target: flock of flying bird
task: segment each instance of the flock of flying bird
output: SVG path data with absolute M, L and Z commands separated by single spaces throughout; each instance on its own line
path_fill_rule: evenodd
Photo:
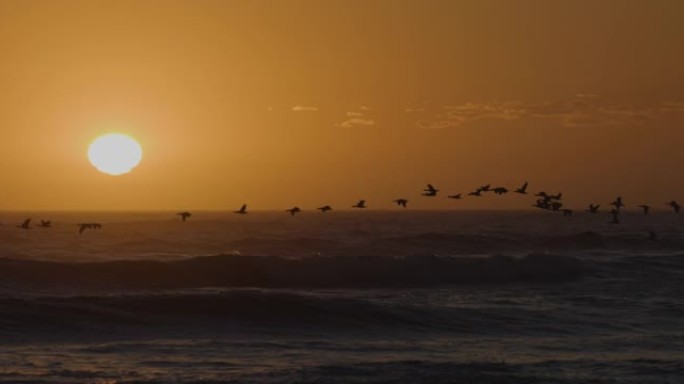
M 533 195 L 538 198 L 532 206 L 544 210 L 561 212 L 566 217 L 570 217 L 574 214 L 572 209 L 563 208 L 562 193 L 552 194 L 542 191 Z M 488 184 L 480 187 L 473 191 L 466 194 L 466 196 L 481 197 L 485 194 L 491 192 L 497 195 L 502 195 L 510 192 L 506 187 L 492 187 Z M 616 224 L 620 223 L 619 217 L 622 210 L 625 206 L 621 195 L 608 205 L 612 207 L 609 212 L 612 217 L 611 223 Z M 102 229 L 102 223 L 79 223 L 77 226 L 81 235 L 86 229 Z M 437 197 L 439 190 L 431 184 L 427 184 L 421 195 L 427 197 Z M 593 214 L 599 213 L 600 204 L 590 204 L 584 211 Z M 513 193 L 528 195 L 528 181 L 520 187 L 515 189 Z M 681 207 L 675 200 L 665 203 L 676 213 L 680 213 Z M 409 199 L 399 198 L 392 201 L 399 206 L 406 209 Z M 184 211 L 176 214 L 184 222 L 192 216 L 192 212 Z M 31 219 L 29 218 L 16 227 L 27 230 L 31 228 Z M 360 200 L 350 208 L 362 209 L 367 208 L 365 200 Z M 297 205 L 285 211 L 293 216 L 302 211 Z M 44 228 L 52 228 L 51 220 L 41 220 L 38 226 Z M 233 212 L 237 214 L 248 214 L 247 205 L 243 204 L 239 209 Z M 638 205 L 644 215 L 648 215 L 651 209 L 650 205 Z M 334 209 L 329 205 L 315 208 L 324 213 Z M 448 199 L 463 199 L 463 193 L 447 195 Z
M 564 216 L 569 217 L 573 216 L 573 210 L 564 208 L 562 202 L 562 193 L 551 194 L 542 191 L 533 195 L 538 198 L 532 206 L 544 210 L 562 212 Z M 480 187 L 473 191 L 466 194 L 466 196 L 482 197 L 486 192 L 492 192 L 497 195 L 501 195 L 509 193 L 508 189 L 504 187 L 493 187 L 489 184 Z M 609 204 L 612 208 L 610 212 L 612 219 L 610 223 L 618 224 L 621 210 L 625 205 L 621 197 L 617 197 L 613 202 Z M 421 196 L 434 197 L 438 195 L 439 189 L 428 183 Z M 524 195 L 528 195 L 528 181 L 521 186 L 512 192 Z M 600 204 L 589 204 L 588 208 L 584 211 L 594 214 L 599 213 Z M 680 213 L 681 206 L 673 200 L 665 204 L 671 207 L 675 213 Z M 409 200 L 404 198 L 394 199 L 393 202 L 401 207 L 406 208 Z M 366 200 L 360 200 L 350 208 L 357 208 L 361 209 L 366 208 Z M 176 213 L 181 217 L 182 221 L 186 221 L 192 214 L 188 211 Z M 297 206 L 286 210 L 293 216 L 303 210 Z M 247 214 L 247 204 L 243 204 L 240 209 L 232 212 L 238 214 Z M 330 205 L 327 205 L 315 208 L 324 213 L 333 209 Z M 457 193 L 459 194 L 447 195 L 448 199 L 463 199 L 463 193 Z M 645 215 L 649 214 L 651 207 L 647 205 L 639 205 Z

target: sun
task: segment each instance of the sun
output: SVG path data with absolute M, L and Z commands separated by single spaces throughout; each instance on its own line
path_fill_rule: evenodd
M 142 148 L 138 142 L 130 136 L 118 133 L 111 133 L 99 137 L 91 143 L 88 149 L 88 157 L 91 164 L 99 171 L 107 174 L 116 176 L 128 173 L 139 164 L 142 159 Z

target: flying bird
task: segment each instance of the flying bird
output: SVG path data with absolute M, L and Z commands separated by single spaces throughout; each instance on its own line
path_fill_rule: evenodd
M 493 189 L 493 192 L 498 195 L 500 195 L 508 193 L 508 189 L 504 187 L 497 187 Z
M 180 212 L 175 215 L 179 215 L 184 223 L 188 218 L 192 216 L 193 215 L 189 212 L 185 211 L 184 212 Z
M 446 196 L 450 199 L 460 199 L 462 198 L 462 194 L 460 193 L 452 195 L 450 195 Z
M 332 210 L 332 207 L 328 205 L 324 205 L 326 206 L 318 207 L 317 209 L 324 213 L 328 211 Z
M 401 198 L 403 199 L 397 199 L 392 202 L 394 202 L 399 206 L 406 208 L 408 201 L 409 200 L 405 199 Z
M 648 215 L 650 212 L 651 207 L 647 205 L 640 205 L 637 207 L 642 208 L 643 212 L 644 215 Z
M 679 213 L 681 208 L 681 206 L 674 200 L 666 204 L 671 207 L 672 207 L 675 212 L 675 213 Z
M 247 214 L 247 205 L 245 204 L 243 204 L 240 208 L 239 210 L 233 211 L 234 213 L 239 214 Z
M 98 223 L 80 223 L 76 225 L 79 227 L 79 234 L 81 234 L 87 229 L 98 229 L 102 228 L 102 224 Z
M 296 206 L 292 208 L 286 210 L 286 212 L 288 212 L 293 216 L 297 213 L 301 211 L 302 210 L 298 207 Z
M 528 184 L 527 180 L 521 187 L 516 189 L 514 192 L 521 194 L 528 194 L 527 190 Z
M 621 208 L 625 206 L 622 200 L 622 198 L 623 197 L 619 196 L 609 205 L 611 205 L 615 207 L 615 209 L 619 211 Z
M 81 223 L 76 225 L 79 226 L 79 235 L 83 233 L 86 229 L 91 229 L 92 227 L 92 225 L 87 223 Z
M 41 220 L 39 226 L 45 228 L 50 228 L 51 226 L 51 220 Z
M 27 229 L 31 229 L 30 224 L 30 223 L 32 219 L 31 218 L 27 218 L 22 224 L 16 226 L 19 228 L 29 230 Z
M 427 188 L 423 190 L 425 192 L 421 195 L 426 196 L 433 197 L 437 195 L 437 192 L 440 191 L 433 186 L 433 185 L 428 183 L 427 186 Z
M 549 195 L 549 198 L 557 200 L 561 200 L 562 198 L 562 194 L 560 191 L 558 194 L 554 195 Z
M 482 195 L 482 189 L 480 188 L 479 187 L 476 191 L 470 192 L 466 195 L 470 196 L 474 196 L 481 197 Z
M 353 208 L 366 208 L 365 201 L 366 200 L 359 200 L 356 204 L 351 207 Z
M 593 205 L 595 204 L 589 204 L 589 206 L 587 210 L 585 211 L 594 214 L 598 213 L 598 208 L 599 210 L 600 206 L 599 204 Z

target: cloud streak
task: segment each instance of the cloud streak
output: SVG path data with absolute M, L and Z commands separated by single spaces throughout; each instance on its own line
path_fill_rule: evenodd
M 497 101 L 485 103 L 477 103 L 471 102 L 460 104 L 443 106 L 440 111 L 431 118 L 416 121 L 417 126 L 423 129 L 441 129 L 465 125 L 480 120 L 495 120 L 512 121 L 524 119 L 551 119 L 559 121 L 565 127 L 592 127 L 618 125 L 636 125 L 671 114 L 684 113 L 684 101 L 672 101 L 653 103 L 629 104 L 609 102 L 596 95 L 577 95 L 573 98 L 563 101 L 555 102 L 533 103 L 518 101 Z
M 296 112 L 314 112 L 320 110 L 316 107 L 312 106 L 304 106 L 298 105 L 293 107 L 292 106 L 292 110 Z

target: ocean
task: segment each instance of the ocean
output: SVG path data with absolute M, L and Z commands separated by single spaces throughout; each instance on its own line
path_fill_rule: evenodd
M 255 211 L 243 216 L 227 212 L 196 212 L 184 223 L 172 212 L 136 213 L 0 213 L 0 380 L 4 383 L 587 383 L 684 383 L 684 216 L 664 211 L 645 216 L 634 211 L 621 214 L 621 224 L 610 224 L 610 215 L 579 213 L 568 219 L 557 212 L 525 211 L 419 211 L 399 209 L 384 211 L 304 211 L 294 217 L 283 211 Z M 52 228 L 16 228 L 27 217 L 52 220 Z M 78 222 L 102 222 L 102 229 L 87 229 L 79 235 Z

